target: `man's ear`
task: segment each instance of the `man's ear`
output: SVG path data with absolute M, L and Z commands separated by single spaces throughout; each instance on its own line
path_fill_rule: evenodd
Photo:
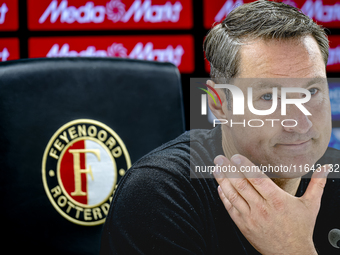
M 214 98 L 215 100 L 212 99 L 211 96 L 208 96 L 208 105 L 210 109 L 216 118 L 221 119 L 227 119 L 227 109 L 227 105 L 225 91 L 224 93 L 223 89 L 215 89 L 221 100 L 221 103 L 215 92 L 210 89 L 209 90 Z M 211 80 L 209 80 L 205 83 L 208 85 L 212 87 L 213 88 L 215 88 L 215 83 Z M 222 106 L 221 104 L 222 101 Z

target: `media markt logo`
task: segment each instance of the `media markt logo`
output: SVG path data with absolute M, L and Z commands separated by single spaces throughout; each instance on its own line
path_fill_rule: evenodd
M 56 210 L 64 217 L 68 220 L 79 225 L 90 226 L 98 225 L 104 223 L 117 183 L 131 165 L 130 156 L 123 142 L 117 134 L 107 126 L 97 121 L 86 119 L 79 119 L 68 123 L 59 128 L 50 140 L 44 152 L 42 164 L 42 177 L 45 190 L 50 201 Z
M 0 61 L 7 61 L 8 58 L 10 54 L 9 53 L 8 49 L 6 47 L 1 51 L 0 52 Z
M 8 12 L 8 8 L 6 4 L 7 3 L 3 3 L 0 8 L 0 24 L 3 24 L 5 21 L 6 13 Z
M 50 22 L 55 23 L 59 18 L 62 23 L 66 22 L 70 24 L 75 22 L 82 23 L 103 23 L 106 15 L 108 19 L 115 23 L 119 21 L 126 23 L 133 17 L 134 22 L 138 22 L 143 18 L 145 22 L 155 23 L 164 22 L 178 22 L 180 17 L 180 13 L 183 7 L 179 1 L 173 4 L 167 2 L 163 5 L 152 5 L 151 0 L 145 0 L 143 3 L 142 0 L 135 0 L 127 11 L 125 5 L 125 4 L 119 0 L 112 0 L 104 6 L 99 5 L 95 6 L 93 2 L 89 1 L 85 5 L 78 8 L 73 6 L 69 6 L 67 0 L 62 0 L 58 6 L 58 0 L 53 0 L 39 19 L 40 24 L 44 23 L 50 15 Z
M 329 5 L 324 4 L 325 1 L 319 0 L 314 1 L 314 0 L 297 1 L 291 0 L 283 0 L 282 2 L 288 5 L 295 7 L 300 8 L 302 12 L 317 21 L 322 22 L 335 22 L 340 21 L 340 5 L 338 1 L 329 1 Z M 219 11 L 214 18 L 215 22 L 220 22 L 235 8 L 239 6 L 244 4 L 244 0 L 237 0 L 235 1 L 231 0 L 227 0 Z M 300 2 L 300 6 L 297 5 L 296 2 Z
M 78 52 L 74 50 L 70 50 L 70 45 L 66 43 L 60 47 L 59 44 L 54 44 L 46 55 L 47 58 L 56 57 L 90 57 L 94 56 L 99 57 L 121 57 L 125 58 L 146 60 L 164 62 L 170 62 L 177 66 L 181 65 L 182 59 L 184 52 L 182 45 L 178 45 L 174 48 L 172 45 L 168 45 L 165 49 L 155 48 L 153 42 L 147 42 L 145 45 L 139 41 L 128 54 L 128 49 L 126 49 L 122 43 L 114 43 L 108 47 L 104 50 L 97 50 L 95 46 L 89 46 L 85 49 Z

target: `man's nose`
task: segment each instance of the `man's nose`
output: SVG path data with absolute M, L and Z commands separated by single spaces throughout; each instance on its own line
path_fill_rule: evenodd
M 289 105 L 287 108 L 287 112 L 286 119 L 292 119 L 296 121 L 289 120 L 285 121 L 284 122 L 284 130 L 288 132 L 296 132 L 302 134 L 304 134 L 308 132 L 313 125 L 309 118 L 310 115 L 308 116 L 303 113 L 299 108 L 294 105 Z

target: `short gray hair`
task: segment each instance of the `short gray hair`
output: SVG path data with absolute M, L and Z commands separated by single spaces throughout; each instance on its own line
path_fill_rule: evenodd
M 228 80 L 237 76 L 239 72 L 240 56 L 239 50 L 244 41 L 248 41 L 258 39 L 268 40 L 273 39 L 285 39 L 300 38 L 304 36 L 311 35 L 317 42 L 321 52 L 325 65 L 327 65 L 329 43 L 324 29 L 303 13 L 297 8 L 283 3 L 264 0 L 260 0 L 254 2 L 242 5 L 231 11 L 223 21 L 212 28 L 209 32 L 204 42 L 203 48 L 207 59 L 210 63 L 210 77 L 217 83 L 228 83 Z M 231 108 L 229 91 L 226 91 L 229 109 Z

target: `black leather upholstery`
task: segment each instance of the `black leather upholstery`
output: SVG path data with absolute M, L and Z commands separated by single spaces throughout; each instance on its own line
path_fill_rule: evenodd
M 124 142 L 133 162 L 154 148 L 182 133 L 184 129 L 183 105 L 179 72 L 174 64 L 111 58 L 63 58 L 59 59 L 31 59 L 0 63 L 0 164 L 1 170 L 0 181 L 2 233 L 2 247 L 4 251 L 9 249 L 13 255 L 19 252 L 31 252 L 35 254 L 99 254 L 102 225 L 92 226 L 83 226 L 72 223 L 60 215 L 52 205 L 44 190 L 42 178 L 42 163 L 44 151 L 53 134 L 64 124 L 77 119 L 92 119 L 105 124 L 115 131 Z

